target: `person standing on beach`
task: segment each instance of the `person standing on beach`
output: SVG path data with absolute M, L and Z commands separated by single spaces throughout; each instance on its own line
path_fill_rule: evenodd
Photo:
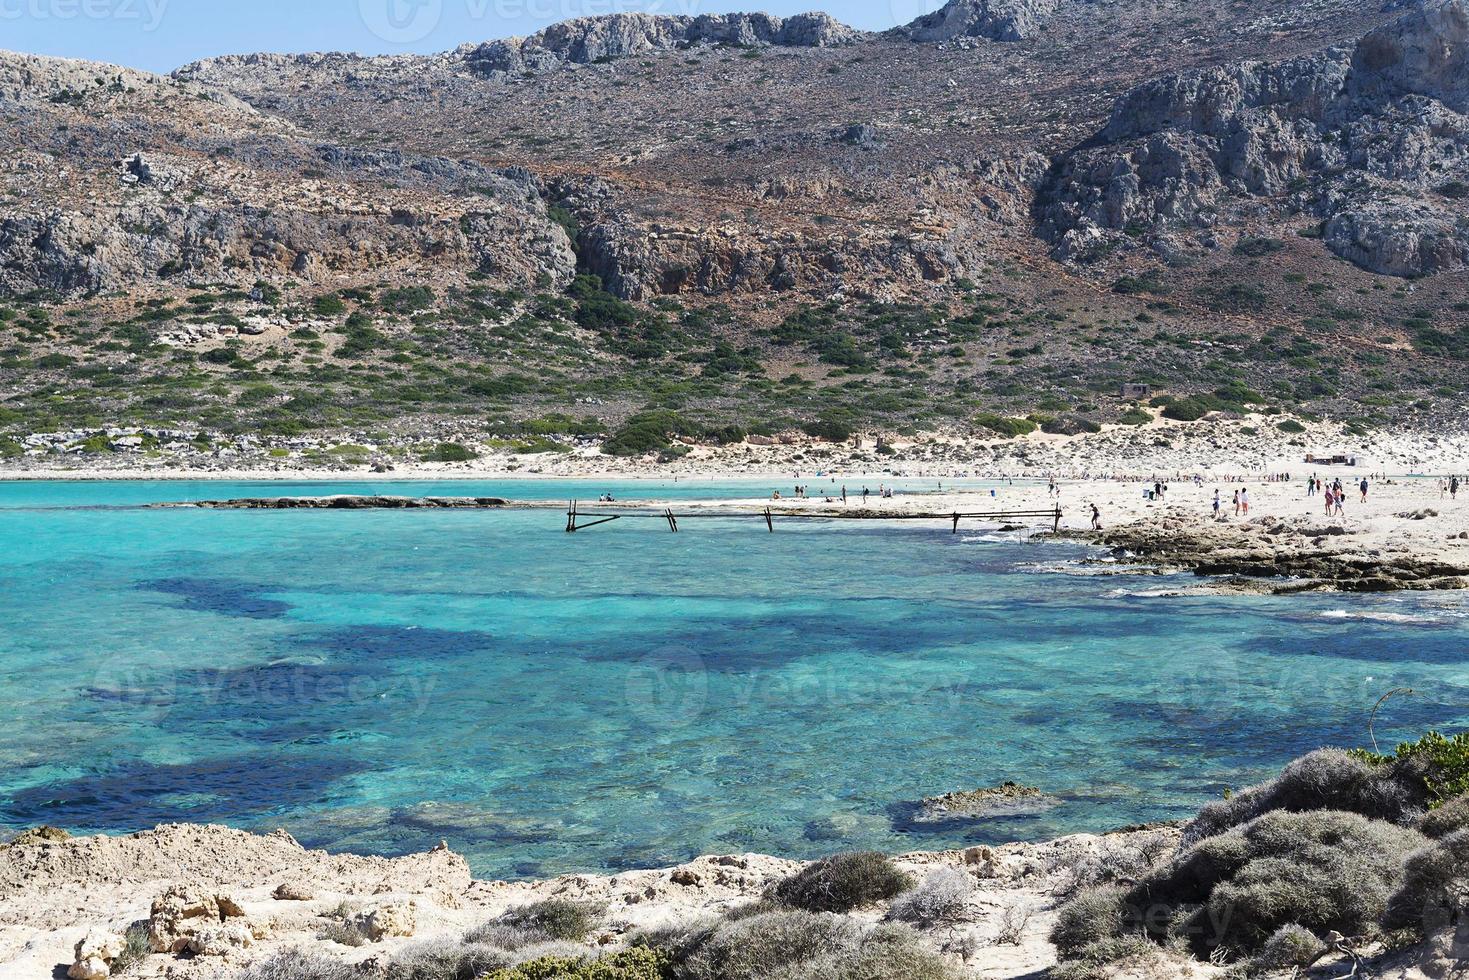
M 1099 508 L 1094 502 L 1091 506 L 1092 518 L 1092 531 L 1100 531 L 1102 527 Z
M 1454 475 L 1449 482 L 1449 491 L 1451 500 L 1455 500 L 1459 484 L 1458 477 Z
M 865 505 L 867 503 L 870 492 L 868 488 L 864 486 L 862 493 L 862 500 Z
M 1250 505 L 1247 488 L 1242 488 L 1240 492 L 1240 502 L 1244 517 L 1248 518 Z
M 843 504 L 846 505 L 848 496 L 847 492 L 847 488 L 844 484 L 841 489 L 841 499 Z
M 1361 503 L 1365 504 L 1368 498 L 1369 482 L 1365 477 L 1360 482 L 1359 486 L 1361 497 Z
M 1238 517 L 1240 514 L 1241 501 L 1240 496 L 1240 492 L 1237 488 L 1233 494 L 1234 516 Z
M 1212 507 L 1214 519 L 1219 520 L 1221 516 L 1221 503 L 1220 492 L 1217 487 L 1214 494 Z

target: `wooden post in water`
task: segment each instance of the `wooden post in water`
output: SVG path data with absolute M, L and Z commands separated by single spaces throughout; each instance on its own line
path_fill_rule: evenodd
M 771 508 L 767 507 L 765 510 L 764 515 L 769 532 L 773 534 L 773 516 Z
M 676 518 L 671 509 L 671 508 L 665 510 L 665 515 L 670 527 L 671 532 L 678 533 L 678 527 Z
M 960 514 L 956 511 L 953 515 L 953 528 L 951 533 L 957 534 L 960 518 Z
M 1059 524 L 1062 517 L 1062 511 L 1058 503 L 1055 510 L 1053 531 L 1059 534 Z
M 569 501 L 568 507 L 566 533 L 574 533 L 577 529 L 576 523 L 577 507 L 576 501 Z

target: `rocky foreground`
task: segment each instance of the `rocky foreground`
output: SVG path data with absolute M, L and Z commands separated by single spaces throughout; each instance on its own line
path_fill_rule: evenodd
M 121 837 L 68 838 L 33 833 L 0 850 L 0 974 L 17 980 L 67 974 L 75 980 L 102 980 L 123 956 L 128 977 L 226 978 L 281 951 L 302 947 L 352 963 L 383 962 L 425 940 L 452 939 L 514 908 L 551 898 L 589 902 L 604 913 L 587 939 L 585 952 L 619 948 L 639 931 L 687 925 L 756 900 L 771 886 L 800 867 L 797 862 L 755 855 L 706 856 L 675 868 L 605 876 L 573 875 L 539 883 L 475 881 L 465 860 L 444 846 L 431 852 L 392 859 L 339 855 L 304 848 L 283 830 L 261 837 L 224 827 L 179 824 Z M 1099 836 L 1075 836 L 1048 843 L 905 855 L 897 863 L 919 879 L 940 868 L 956 869 L 975 883 L 965 922 L 924 935 L 927 944 L 987 977 L 1026 977 L 1057 962 L 1047 938 L 1059 902 L 1106 869 L 1145 865 L 1177 846 L 1178 829 L 1166 827 Z M 869 923 L 882 917 L 875 908 L 861 915 Z

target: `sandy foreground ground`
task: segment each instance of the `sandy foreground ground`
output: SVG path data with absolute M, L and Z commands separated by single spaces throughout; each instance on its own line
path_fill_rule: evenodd
M 448 848 L 395 859 L 328 854 L 304 849 L 284 832 L 256 836 L 218 826 L 171 825 L 133 835 L 40 842 L 0 849 L 0 976 L 22 980 L 60 975 L 74 962 L 76 944 L 90 933 L 122 934 L 132 924 L 151 924 L 154 934 L 166 939 L 202 936 L 203 954 L 154 953 L 128 976 L 195 978 L 225 977 L 284 948 L 308 947 L 354 962 L 389 957 L 414 942 L 457 937 L 509 909 L 548 897 L 592 902 L 607 911 L 588 948 L 617 948 L 635 931 L 692 923 L 757 899 L 767 887 L 800 867 L 796 862 L 750 854 L 704 857 L 675 868 L 606 876 L 574 875 L 548 881 L 507 883 L 472 880 L 467 864 Z M 1179 831 L 1161 828 L 1102 836 L 1081 835 L 1051 842 L 903 856 L 898 862 L 918 879 L 945 864 L 960 869 L 976 882 L 971 923 L 929 937 L 988 978 L 1024 977 L 1056 962 L 1047 937 L 1057 906 L 1108 862 L 1131 866 L 1171 853 Z M 344 913 L 375 917 L 388 928 L 377 940 L 356 948 L 321 937 Z M 882 909 L 862 913 L 875 923 Z M 207 907 L 211 914 L 179 915 Z

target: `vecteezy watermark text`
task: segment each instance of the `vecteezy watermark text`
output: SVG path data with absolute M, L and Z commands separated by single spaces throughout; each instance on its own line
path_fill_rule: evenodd
M 30 20 L 37 21 L 108 20 L 140 24 L 144 31 L 156 31 L 163 22 L 170 0 L 0 0 L 0 21 L 14 21 Z
M 413 44 L 428 37 L 443 21 L 446 11 L 474 23 L 495 22 L 519 25 L 557 22 L 572 18 L 635 12 L 665 15 L 695 15 L 701 12 L 704 0 L 359 0 L 359 10 L 363 23 L 374 36 L 390 44 Z M 505 31 L 486 28 L 483 32 L 485 39 L 499 38 Z

